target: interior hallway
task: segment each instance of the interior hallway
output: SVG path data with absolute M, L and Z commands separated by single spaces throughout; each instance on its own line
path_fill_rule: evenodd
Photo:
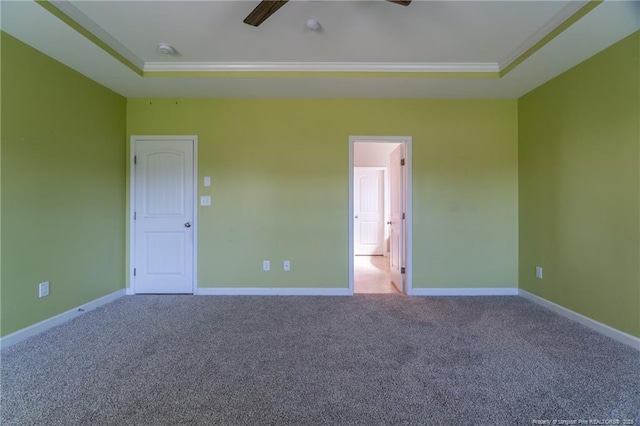
M 390 261 L 388 257 L 380 256 L 355 256 L 354 265 L 354 293 L 374 294 L 399 293 L 397 289 L 391 282 Z

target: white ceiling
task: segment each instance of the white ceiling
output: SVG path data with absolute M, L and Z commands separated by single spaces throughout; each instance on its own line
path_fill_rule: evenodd
M 165 62 L 174 69 L 209 67 L 241 67 L 258 70 L 283 65 L 293 69 L 303 66 L 319 69 L 347 67 L 369 70 L 446 67 L 458 71 L 490 70 L 502 68 L 582 6 L 584 2 L 560 1 L 413 1 L 408 8 L 383 1 L 301 1 L 289 2 L 259 27 L 252 27 L 241 22 L 259 1 L 77 1 L 59 3 L 60 7 L 133 63 L 150 71 Z M 361 72 L 349 76 L 277 77 L 257 75 L 246 77 L 239 73 L 210 77 L 141 77 L 33 1 L 2 1 L 2 30 L 127 97 L 382 97 L 409 98 L 426 97 L 445 98 L 518 97 L 640 28 L 640 1 L 605 1 L 502 78 L 451 78 L 417 77 L 411 73 L 397 74 L 389 78 L 373 77 Z M 176 57 L 159 54 L 156 49 L 158 42 L 169 42 L 180 52 Z M 307 17 L 321 21 L 322 31 L 315 33 L 304 28 Z
M 527 37 L 558 13 L 569 2 L 506 2 L 418 1 L 406 7 L 383 1 L 293 1 L 283 7 L 259 27 L 248 26 L 241 21 L 259 1 L 169 2 L 141 1 L 118 2 L 86 1 L 72 3 L 81 11 L 145 62 L 166 61 L 168 57 L 156 52 L 155 48 L 160 41 L 170 42 L 181 54 L 170 61 L 200 62 L 306 61 L 321 62 L 498 62 L 526 41 Z M 321 32 L 305 31 L 306 18 L 317 18 L 323 26 Z

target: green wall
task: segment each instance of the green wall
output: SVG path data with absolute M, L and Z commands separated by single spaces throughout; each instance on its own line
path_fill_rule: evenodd
M 1 242 L 2 238 L 1 232 L 2 214 L 2 210 L 1 206 L 2 202 L 2 176 L 1 169 L 2 137 L 2 133 L 1 129 L 3 128 L 1 112 L 2 108 L 2 102 L 0 100 L 0 242 Z M 2 47 L 3 33 L 4 32 L 0 31 L 0 99 L 2 99 L 1 93 L 2 89 Z M 0 309 L 2 305 L 2 290 L 1 292 L 2 284 L 2 249 L 1 251 L 2 244 L 0 243 Z M 1 329 L 2 331 L 2 316 L 0 311 L 0 336 L 2 336 Z M 0 12 L 3 6 L 0 3 Z
M 350 135 L 409 135 L 413 137 L 414 287 L 517 287 L 517 100 L 302 100 L 128 99 L 128 123 L 129 135 L 194 134 L 199 135 L 199 193 L 212 195 L 212 207 L 199 207 L 199 287 L 348 287 L 348 139 Z M 272 272 L 261 271 L 262 259 L 272 260 Z M 202 187 L 202 176 L 212 176 L 212 188 Z M 291 259 L 292 272 L 282 272 L 282 262 Z
M 517 100 L 317 100 L 125 99 L 3 33 L 0 41 L 2 102 L 1 157 L 1 331 L 2 336 L 124 287 L 125 273 L 127 135 L 195 134 L 199 136 L 199 194 L 212 196 L 212 207 L 199 207 L 199 287 L 347 287 L 348 139 L 350 135 L 409 135 L 413 137 L 414 288 L 519 287 L 623 331 L 640 337 L 640 33 L 636 33 Z M 37 299 L 37 282 L 51 280 L 51 296 Z M 262 259 L 272 260 L 272 272 L 261 272 Z M 535 279 L 534 266 L 544 266 L 544 280 Z M 202 176 L 213 176 L 212 188 L 202 187 Z M 292 272 L 281 271 L 283 259 L 292 260 Z
M 640 32 L 632 35 L 524 96 L 518 101 L 519 123 L 519 283 L 521 288 L 632 335 L 640 336 L 640 176 Z M 544 280 L 535 279 L 535 265 L 544 267 Z
M 5 335 L 125 287 L 125 161 L 126 103 L 125 99 L 4 33 L 1 40 L 2 129 L 1 184 L 2 211 L 1 334 Z M 38 299 L 38 282 L 50 280 L 50 296 Z

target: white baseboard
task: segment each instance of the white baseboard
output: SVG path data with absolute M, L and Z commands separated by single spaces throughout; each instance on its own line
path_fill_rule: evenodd
M 520 289 L 518 294 L 522 297 L 530 301 L 546 308 L 560 315 L 577 322 L 594 330 L 595 331 L 612 338 L 635 349 L 640 350 L 640 338 L 631 335 L 599 322 L 562 306 L 541 297 Z
M 67 311 L 37 323 L 0 338 L 0 348 L 8 347 L 63 323 L 101 306 L 111 302 L 125 295 L 125 288 L 89 302 Z
M 271 296 L 350 296 L 352 293 L 349 288 L 246 288 L 214 288 L 206 287 L 196 289 L 196 295 L 248 295 Z
M 518 288 L 417 288 L 413 287 L 410 292 L 410 296 L 507 296 L 518 295 Z
M 135 295 L 135 293 L 132 287 L 128 287 L 124 290 L 126 290 L 126 295 Z

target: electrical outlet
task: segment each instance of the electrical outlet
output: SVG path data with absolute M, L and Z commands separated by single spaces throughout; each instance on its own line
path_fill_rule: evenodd
M 38 294 L 39 296 L 37 297 L 41 298 L 49 295 L 49 282 L 47 281 L 45 282 L 43 282 L 39 283 L 39 288 L 38 286 L 39 291 Z
M 539 266 L 536 266 L 536 278 L 541 279 L 543 278 L 543 268 Z
M 263 260 L 263 271 L 270 271 L 270 261 L 268 260 Z
M 290 271 L 290 262 L 289 260 L 285 260 L 283 263 L 283 270 L 286 271 Z

